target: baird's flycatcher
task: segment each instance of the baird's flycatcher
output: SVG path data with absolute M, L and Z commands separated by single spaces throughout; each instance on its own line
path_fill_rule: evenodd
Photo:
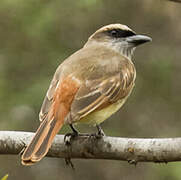
M 101 129 L 98 125 L 121 108 L 129 96 L 134 86 L 136 75 L 136 71 L 132 59 L 133 52 L 138 45 L 151 41 L 151 38 L 143 35 L 138 35 L 125 25 L 117 24 L 111 24 L 101 28 L 91 35 L 83 48 L 73 54 L 69 57 L 58 67 L 45 97 L 39 116 L 41 123 L 34 137 L 23 153 L 22 158 L 22 165 L 30 165 L 41 160 L 47 153 L 55 136 L 64 124 L 69 124 L 74 133 L 78 135 L 78 133 L 73 126 L 73 123 L 85 123 L 98 126 L 98 133 L 101 133 Z

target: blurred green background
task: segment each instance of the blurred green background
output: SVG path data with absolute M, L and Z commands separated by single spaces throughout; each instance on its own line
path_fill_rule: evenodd
M 111 136 L 134 137 L 176 137 L 181 136 L 181 69 L 181 4 L 171 2 L 164 0 L 75 0 L 56 0 L 52 1 L 46 0 L 0 0 L 0 130 L 12 130 L 35 131 L 39 124 L 38 116 L 39 110 L 45 94 L 56 68 L 64 59 L 83 46 L 89 36 L 96 30 L 102 26 L 112 23 L 119 23 L 126 24 L 138 33 L 149 35 L 153 38 L 153 42 L 137 48 L 134 57 L 134 61 L 137 71 L 136 85 L 132 94 L 127 102 L 120 111 L 102 124 L 102 126 L 106 134 Z M 9 176 L 8 180 L 22 179 L 31 180 L 33 179 L 38 180 L 85 180 L 99 179 L 108 180 L 113 179 L 130 180 L 134 179 L 139 180 L 181 180 L 181 163 L 158 164 L 152 163 L 139 163 L 136 167 L 128 164 L 127 162 L 102 160 L 73 160 L 76 167 L 75 173 L 71 168 L 66 166 L 63 159 L 49 158 L 45 158 L 39 163 L 31 167 L 23 167 L 20 163 L 20 156 L 4 156 L 0 155 L 0 178 L 8 172 Z M 83 132 L 95 130 L 86 126 L 82 126 L 78 129 Z M 62 133 L 70 131 L 66 126 L 61 132 Z

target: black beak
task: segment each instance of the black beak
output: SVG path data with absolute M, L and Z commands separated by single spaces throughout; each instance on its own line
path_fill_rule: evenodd
M 132 44 L 136 46 L 140 45 L 144 43 L 152 41 L 153 40 L 149 37 L 144 35 L 132 35 L 134 36 L 130 36 L 126 38 L 126 40 L 127 42 Z

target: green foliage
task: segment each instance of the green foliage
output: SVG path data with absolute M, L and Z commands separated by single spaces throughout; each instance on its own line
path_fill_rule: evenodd
M 7 180 L 8 176 L 8 174 L 5 175 L 5 176 L 0 179 L 2 180 Z

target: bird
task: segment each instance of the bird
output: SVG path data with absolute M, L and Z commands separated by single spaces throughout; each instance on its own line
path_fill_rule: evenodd
M 110 24 L 102 27 L 90 36 L 85 44 L 81 49 L 74 53 L 66 59 L 57 68 L 45 97 L 39 114 L 40 124 L 31 142 L 25 149 L 21 157 L 21 161 L 23 165 L 31 165 L 41 160 L 47 153 L 55 136 L 60 130 L 63 125 L 69 125 L 73 131 L 73 135 L 79 135 L 78 131 L 75 129 L 74 124 L 84 123 L 90 125 L 96 126 L 98 130 L 98 135 L 104 135 L 103 131 L 100 126 L 101 123 L 121 108 L 131 93 L 135 84 L 136 74 L 136 70 L 132 60 L 133 52 L 137 46 L 152 40 L 151 38 L 145 35 L 139 35 L 127 26 L 122 24 L 116 23 L 118 24 Z

